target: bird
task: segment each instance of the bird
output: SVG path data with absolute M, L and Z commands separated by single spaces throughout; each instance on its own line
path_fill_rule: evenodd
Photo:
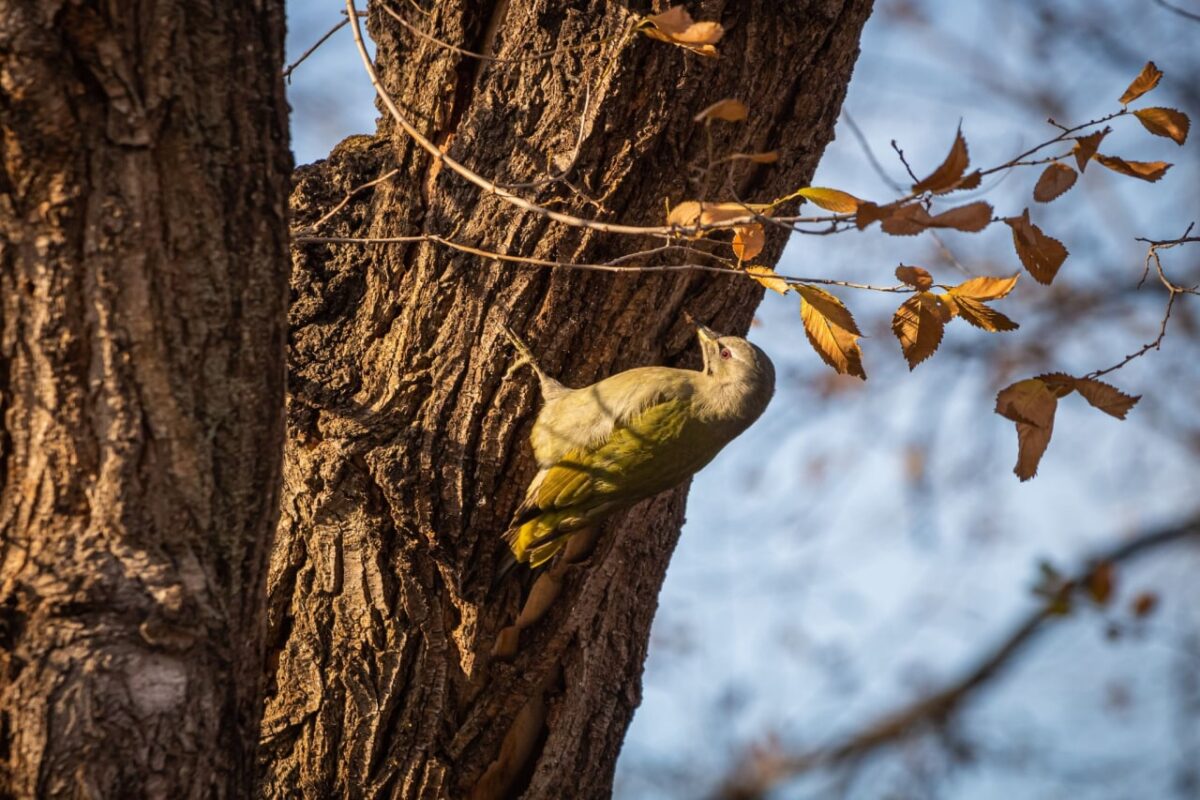
M 494 586 L 518 563 L 537 568 L 551 560 L 565 545 L 569 537 L 642 500 L 678 486 L 709 463 L 730 442 L 762 415 L 774 393 L 775 369 L 765 351 L 741 337 L 720 335 L 704 325 L 696 326 L 703 362 L 701 371 L 652 365 L 630 369 L 574 390 L 546 374 L 523 341 L 505 325 L 504 331 L 518 354 L 506 375 L 527 364 L 538 378 L 542 404 L 529 437 L 538 468 L 503 537 L 509 548 L 495 574 Z

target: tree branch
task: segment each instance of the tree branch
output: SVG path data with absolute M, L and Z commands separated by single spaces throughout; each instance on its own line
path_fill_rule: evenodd
M 716 792 L 716 797 L 726 800 L 757 800 L 784 782 L 821 767 L 835 766 L 867 757 L 886 746 L 897 744 L 924 731 L 943 729 L 951 723 L 969 697 L 998 674 L 1037 637 L 1048 628 L 1047 623 L 1058 616 L 1053 609 L 1075 592 L 1085 591 L 1089 578 L 1100 564 L 1116 564 L 1188 537 L 1200 537 L 1200 516 L 1200 511 L 1182 522 L 1147 533 L 1095 554 L 1085 561 L 1072 580 L 1063 581 L 1058 597 L 1050 598 L 1024 619 L 958 680 L 938 691 L 874 721 L 838 743 L 796 754 L 759 753 L 745 760 Z

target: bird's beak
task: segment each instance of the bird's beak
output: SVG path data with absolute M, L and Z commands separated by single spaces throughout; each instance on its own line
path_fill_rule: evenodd
M 712 364 L 713 352 L 720 335 L 706 326 L 697 323 L 697 333 L 701 348 L 703 364 L 703 371 L 707 374 L 712 374 Z

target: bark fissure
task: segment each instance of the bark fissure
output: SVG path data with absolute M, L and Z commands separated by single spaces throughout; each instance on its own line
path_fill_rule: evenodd
M 294 250 L 289 421 L 283 513 L 269 584 L 269 623 L 277 665 L 264 719 L 263 794 L 308 796 L 469 797 L 496 760 L 523 707 L 536 723 L 508 751 L 523 754 L 481 797 L 521 791 L 530 798 L 606 797 L 621 739 L 640 698 L 640 676 L 659 587 L 683 517 L 685 488 L 665 494 L 609 522 L 593 555 L 564 571 L 562 593 L 546 617 L 524 631 L 511 664 L 489 658 L 497 632 L 514 620 L 530 578 L 514 578 L 489 597 L 488 588 L 502 533 L 533 471 L 526 438 L 537 391 L 527 376 L 504 376 L 513 355 L 499 328 L 501 321 L 524 333 L 547 370 L 571 385 L 583 385 L 619 370 L 654 362 L 695 366 L 694 334 L 682 311 L 728 332 L 746 331 L 762 291 L 751 282 L 710 275 L 599 274 L 498 264 L 427 244 L 356 247 L 308 244 Z M 870 4 L 865 1 L 706 3 L 692 13 L 730 28 L 715 63 L 638 35 L 540 61 L 480 66 L 467 94 L 449 97 L 463 83 L 462 59 L 413 36 L 375 8 L 369 21 L 383 83 L 423 130 L 442 131 L 454 120 L 449 154 L 497 181 L 528 181 L 574 151 L 587 86 L 588 112 L 571 180 L 594 196 L 600 208 L 555 181 L 526 190 L 540 203 L 637 224 L 661 221 L 664 203 L 699 197 L 705 187 L 689 183 L 688 164 L 704 160 L 705 134 L 691 116 L 719 98 L 743 97 L 756 109 L 745 124 L 712 126 L 717 153 L 777 142 L 784 154 L 776 165 L 734 176 L 756 202 L 806 184 L 831 133 Z M 335 148 L 329 159 L 298 171 L 292 206 L 298 225 L 317 219 L 348 190 L 399 164 L 397 177 L 356 197 L 321 232 L 353 236 L 432 232 L 520 256 L 603 261 L 649 244 L 564 228 L 484 194 L 436 165 L 384 116 L 376 137 L 354 137 Z M 626 31 L 633 13 L 621 3 L 581 0 L 566 11 L 548 0 L 511 0 L 493 39 L 502 53 L 544 52 Z M 467 50 L 475 48 L 495 4 L 439 3 L 426 29 Z M 315 590 L 330 558 L 314 545 L 329 536 L 333 517 L 343 540 L 345 580 L 334 594 Z M 785 236 L 772 229 L 761 263 L 777 260 Z
M 288 177 L 290 170 L 282 81 L 282 4 L 162 3 L 152 9 L 117 10 L 82 4 L 15 2 L 0 8 L 0 186 L 0 607 L 8 610 L 5 647 L 0 650 L 0 796 L 239 797 L 251 789 L 262 671 L 261 603 L 267 550 L 275 527 L 281 459 Z

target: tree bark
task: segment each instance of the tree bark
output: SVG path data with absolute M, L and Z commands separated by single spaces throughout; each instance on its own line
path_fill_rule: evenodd
M 269 637 L 275 672 L 263 718 L 262 792 L 267 796 L 590 798 L 608 796 L 624 730 L 640 700 L 640 679 L 656 598 L 683 519 L 685 488 L 662 495 L 611 521 L 590 559 L 565 571 L 564 591 L 547 617 L 522 634 L 518 656 L 509 664 L 488 657 L 497 632 L 512 621 L 531 578 L 511 579 L 489 597 L 488 586 L 506 524 L 534 470 L 526 437 L 538 394 L 527 376 L 504 378 L 512 354 L 499 330 L 502 322 L 525 334 L 547 371 L 576 387 L 638 365 L 699 363 L 687 311 L 720 331 L 745 332 L 763 291 L 749 280 L 700 273 L 610 274 L 503 264 L 424 244 L 313 244 L 294 249 L 288 427 L 281 520 L 269 578 Z M 410 33 L 372 3 L 369 21 L 384 82 L 404 112 L 453 157 L 500 182 L 527 182 L 567 169 L 566 179 L 519 190 L 538 203 L 601 219 L 661 225 L 665 204 L 694 199 L 762 202 L 806 185 L 834 128 L 870 0 L 690 3 L 696 19 L 717 19 L 728 28 L 716 61 L 626 31 L 633 15 L 649 9 L 603 0 L 502 2 L 438 2 L 423 16 L 410 4 L 391 4 L 417 26 L 453 46 L 510 57 L 561 49 L 552 59 L 481 63 Z M 348 138 L 326 160 L 300 170 L 292 203 L 297 225 L 311 225 L 356 187 L 395 169 L 399 174 L 361 193 L 317 232 L 337 236 L 391 236 L 434 233 L 500 252 L 573 262 L 599 262 L 662 243 L 563 227 L 482 193 L 430 158 L 385 115 L 375 136 Z M 726 96 L 742 98 L 752 109 L 746 123 L 709 125 L 714 153 L 781 150 L 779 163 L 720 168 L 709 182 L 689 170 L 707 159 L 706 127 L 692 121 L 699 110 Z M 773 228 L 760 263 L 774 264 L 787 237 Z
M 276 523 L 283 435 L 290 155 L 283 83 L 283 4 L 168 0 L 150 4 L 53 3 L 13 0 L 0 4 L 0 597 L 0 797 L 244 797 L 250 795 L 263 682 L 263 602 L 268 551 Z

